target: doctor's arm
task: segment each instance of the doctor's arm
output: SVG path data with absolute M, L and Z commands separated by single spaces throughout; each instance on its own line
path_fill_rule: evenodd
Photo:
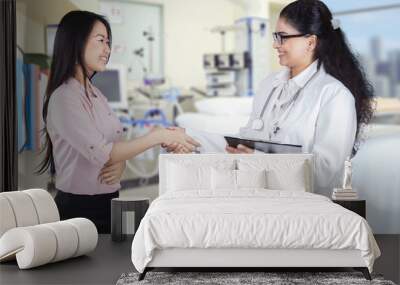
M 241 128 L 240 128 L 239 132 L 238 137 L 245 137 L 247 136 L 242 134 L 247 130 L 252 128 L 253 121 L 256 119 L 256 105 L 265 100 L 264 98 L 260 97 L 259 93 L 260 94 L 264 94 L 263 93 L 264 88 L 263 83 L 264 85 L 266 80 L 263 81 L 253 100 L 252 107 L 252 108 L 249 119 L 246 125 Z M 225 148 L 226 153 L 237 154 L 245 154 L 260 153 L 264 153 L 257 150 L 248 147 L 241 144 L 238 144 L 236 148 L 232 147 L 227 144 Z
M 269 101 L 267 96 L 271 96 L 271 89 L 272 91 L 271 83 L 275 80 L 277 73 L 272 73 L 262 80 L 259 85 L 255 94 L 252 104 L 252 108 L 249 119 L 246 125 L 241 128 L 238 135 L 240 137 L 250 137 L 245 133 L 249 130 L 253 129 L 253 121 L 259 118 L 257 114 L 261 114 L 261 108 Z M 237 154 L 241 154 L 264 153 L 264 152 L 247 147 L 243 145 L 239 144 L 236 148 L 226 145 L 225 149 L 228 153 Z
M 351 154 L 355 139 L 357 124 L 355 105 L 354 99 L 351 93 L 346 90 L 342 90 L 321 107 L 316 124 L 314 142 L 311 152 L 314 154 L 315 160 L 314 166 L 315 168 L 317 188 L 326 188 L 330 186 L 335 176 L 342 168 L 344 160 Z

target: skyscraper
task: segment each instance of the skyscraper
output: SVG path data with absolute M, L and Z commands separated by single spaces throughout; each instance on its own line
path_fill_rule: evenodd
M 392 97 L 400 97 L 399 90 L 398 86 L 400 85 L 400 50 L 393 50 L 388 53 L 389 74 L 391 98 Z
M 371 44 L 371 53 L 372 57 L 377 63 L 381 61 L 382 61 L 382 42 L 380 37 L 379 36 L 376 36 L 372 37 L 370 42 Z

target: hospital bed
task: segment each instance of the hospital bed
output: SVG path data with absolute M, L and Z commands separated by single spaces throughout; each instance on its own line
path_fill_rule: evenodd
M 251 112 L 252 104 L 252 97 L 228 97 L 230 98 L 222 97 L 218 97 L 214 98 L 204 99 L 195 102 L 195 108 L 197 112 L 189 112 L 181 114 L 176 118 L 176 122 L 180 127 L 203 131 L 211 133 L 224 134 L 234 134 L 238 133 L 240 127 L 244 126 L 247 122 Z

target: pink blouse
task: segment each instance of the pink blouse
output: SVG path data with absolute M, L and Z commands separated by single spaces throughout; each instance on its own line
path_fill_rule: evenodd
M 56 89 L 50 97 L 47 118 L 47 129 L 53 145 L 53 154 L 56 172 L 56 187 L 64 192 L 91 195 L 115 192 L 121 187 L 119 183 L 111 185 L 100 183 L 98 178 L 100 170 L 109 159 L 113 143 L 122 139 L 123 128 L 119 120 L 109 106 L 105 97 L 97 88 L 92 85 L 93 95 L 88 88 L 89 100 L 86 95 L 84 87 L 77 79 L 72 78 Z

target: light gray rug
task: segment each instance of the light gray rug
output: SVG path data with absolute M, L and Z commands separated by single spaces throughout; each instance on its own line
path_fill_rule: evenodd
M 373 281 L 366 280 L 361 272 L 270 272 L 148 272 L 144 280 L 138 281 L 139 273 L 134 273 L 122 274 L 116 285 L 126 285 L 141 284 L 139 285 L 152 284 L 162 285 L 165 284 L 178 285 L 195 284 L 232 285 L 236 284 L 239 285 L 253 284 L 282 285 L 303 284 L 352 285 L 364 284 L 395 285 L 392 281 L 384 280 L 381 275 L 372 275 Z

